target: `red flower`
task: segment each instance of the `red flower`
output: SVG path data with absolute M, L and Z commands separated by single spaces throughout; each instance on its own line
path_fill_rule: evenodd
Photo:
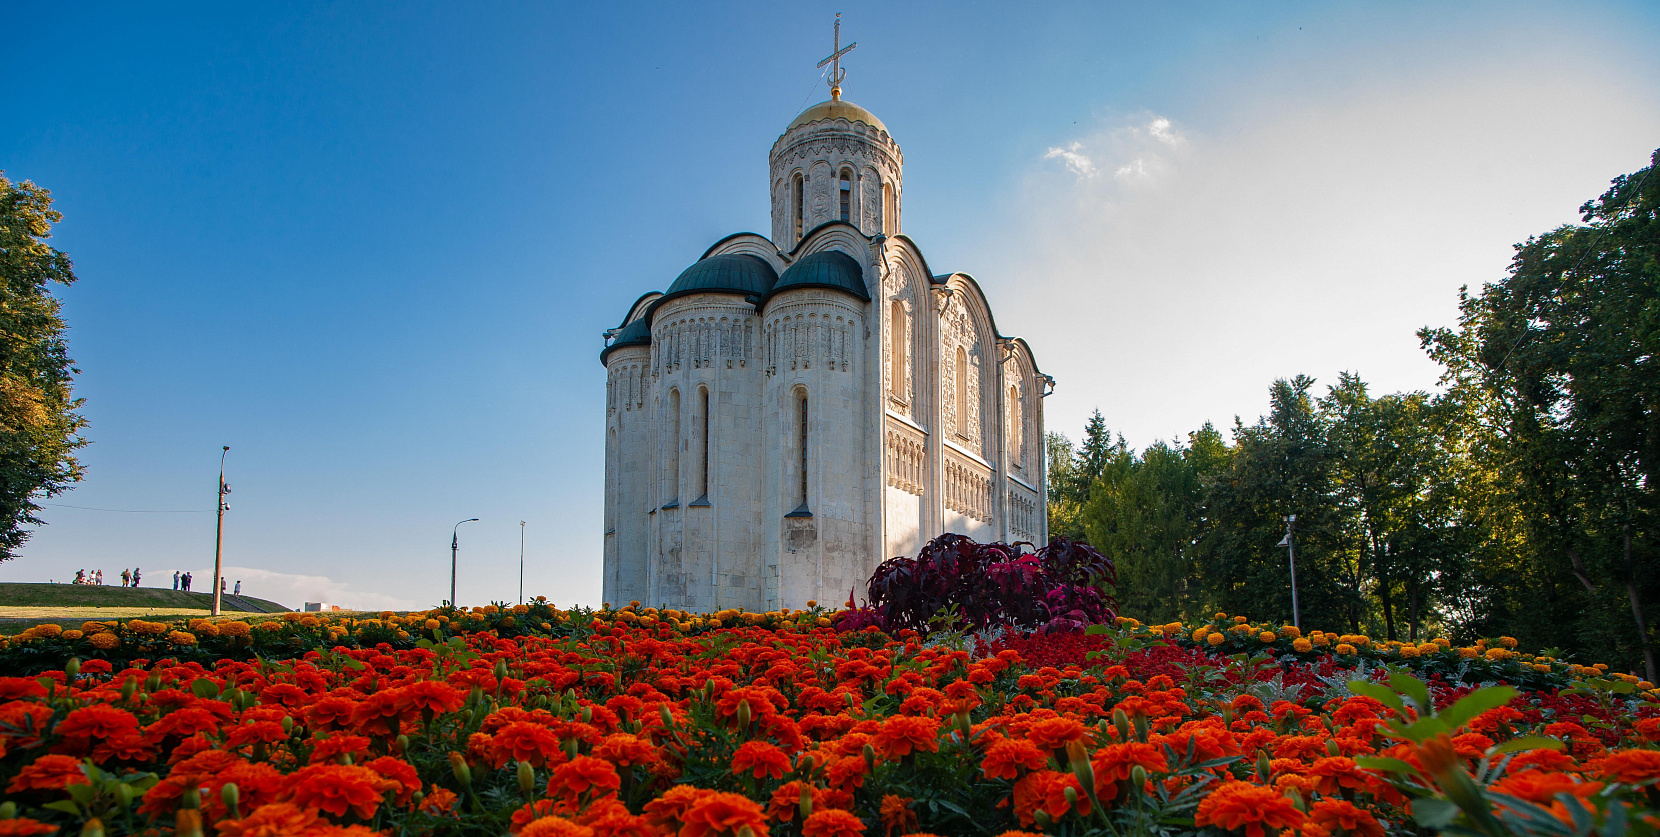
M 748 827 L 754 837 L 770 837 L 764 813 L 760 805 L 740 794 L 700 790 L 697 798 L 683 813 L 678 837 L 720 837 L 737 834 L 741 828 Z
M 1041 749 L 1052 751 L 1062 748 L 1069 743 L 1083 740 L 1087 734 L 1087 729 L 1081 722 L 1071 718 L 1050 718 L 1033 723 L 1026 732 L 1026 739 Z
M 1350 837 L 1384 837 L 1385 829 L 1373 815 L 1349 802 L 1341 799 L 1324 799 L 1313 804 L 1309 810 L 1308 817 L 1311 822 L 1333 832 L 1342 829 Z
M 363 766 L 374 771 L 387 780 L 396 784 L 398 788 L 395 799 L 401 805 L 408 805 L 414 792 L 421 790 L 422 783 L 415 768 L 403 760 L 388 755 L 366 762 Z
M 1128 781 L 1133 768 L 1138 765 L 1150 773 L 1168 773 L 1171 769 L 1163 749 L 1149 743 L 1133 742 L 1110 745 L 1099 750 L 1092 760 L 1097 795 L 1103 804 L 1117 797 L 1119 782 Z
M 774 745 L 761 741 L 749 741 L 740 746 L 733 755 L 731 769 L 734 774 L 739 775 L 750 773 L 757 779 L 769 777 L 775 779 L 782 779 L 785 773 L 792 769 L 789 758 L 783 751 Z
M 382 801 L 382 793 L 391 784 L 374 771 L 362 766 L 333 764 L 314 764 L 302 768 L 289 778 L 288 800 L 303 807 L 317 808 L 338 816 L 343 816 L 350 811 L 365 819 L 372 817 Z
M 1264 837 L 1266 828 L 1280 829 L 1301 827 L 1304 816 L 1291 802 L 1277 790 L 1240 781 L 1226 781 L 1201 800 L 1195 815 L 1195 826 L 1213 825 L 1220 828 L 1232 830 L 1244 829 L 1248 837 Z
M 550 758 L 556 761 L 564 757 L 560 739 L 553 731 L 542 725 L 526 722 L 515 722 L 504 726 L 493 738 L 495 757 L 492 762 L 498 768 L 509 761 L 525 761 L 535 766 L 545 766 Z
M 79 759 L 65 755 L 43 755 L 25 766 L 6 788 L 8 793 L 32 790 L 59 790 L 72 784 L 90 784 Z
M 1660 777 L 1660 751 L 1652 750 L 1629 749 L 1611 752 L 1597 762 L 1596 768 L 1599 773 L 1615 781 L 1628 784 L 1635 784 Z
M 0 820 L 0 837 L 32 837 L 51 833 L 59 830 L 59 826 L 44 823 L 25 817 L 16 817 L 11 819 Z
M 551 816 L 538 819 L 527 825 L 520 833 L 521 837 L 593 837 L 594 833 L 593 829 L 556 816 Z
M 573 802 L 584 795 L 599 796 L 608 796 L 617 792 L 621 785 L 620 778 L 615 768 L 609 762 L 589 756 L 580 756 L 555 768 L 548 782 L 547 793 L 551 796 Z
M 1026 739 L 1004 739 L 996 742 L 988 749 L 981 765 L 982 770 L 987 778 L 1012 780 L 1018 777 L 1022 768 L 1026 770 L 1040 770 L 1048 765 L 1048 755 Z
M 215 824 L 219 837 L 297 837 L 310 834 L 324 823 L 320 823 L 317 813 L 287 802 L 262 805 L 240 820 L 222 820 Z
M 803 822 L 802 832 L 805 837 L 858 837 L 864 833 L 864 823 L 860 818 L 850 812 L 834 809 L 826 809 L 821 811 L 816 811 Z
M 78 738 L 107 738 L 129 734 L 138 730 L 139 722 L 130 712 L 104 704 L 95 704 L 73 710 L 56 726 L 56 731 L 65 737 Z
M 602 742 L 594 747 L 592 755 L 610 762 L 618 767 L 629 767 L 637 765 L 650 765 L 658 760 L 657 750 L 652 744 L 633 735 L 625 733 L 616 733 L 606 737 Z
M 873 745 L 879 755 L 885 758 L 903 757 L 914 752 L 937 752 L 939 748 L 938 738 L 940 722 L 933 718 L 914 716 L 894 716 L 883 722 L 873 741 Z

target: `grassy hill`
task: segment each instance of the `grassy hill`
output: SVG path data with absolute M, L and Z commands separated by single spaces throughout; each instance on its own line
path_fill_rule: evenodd
M 73 609 L 76 616 L 82 616 L 85 608 L 106 608 L 114 610 L 191 611 L 208 611 L 213 600 L 210 593 L 177 591 L 164 588 L 104 586 L 34 583 L 0 583 L 0 610 L 50 608 Z M 281 604 L 248 596 L 237 597 L 226 594 L 222 598 L 222 612 L 270 613 L 291 610 Z M 97 618 L 94 614 L 84 618 Z

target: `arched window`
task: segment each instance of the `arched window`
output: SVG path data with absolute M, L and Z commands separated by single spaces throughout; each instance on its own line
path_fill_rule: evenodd
M 805 213 L 804 215 L 805 188 L 804 177 L 798 173 L 793 177 L 792 190 L 792 195 L 794 226 L 793 240 L 799 241 L 804 235 Z
M 668 437 L 669 441 L 667 460 L 667 484 L 665 494 L 670 498 L 665 505 L 678 504 L 679 488 L 679 456 L 682 443 L 682 433 L 680 425 L 681 399 L 677 389 L 671 389 L 670 396 Z
M 797 444 L 799 481 L 797 487 L 798 511 L 807 511 L 809 475 L 809 438 L 808 399 L 805 390 L 800 390 L 797 397 L 798 417 Z
M 701 463 L 700 470 L 701 488 L 699 495 L 701 499 L 707 500 L 709 494 L 710 478 L 711 417 L 710 412 L 711 401 L 709 391 L 706 387 L 699 387 L 702 429 L 701 433 Z
M 968 411 L 968 375 L 967 356 L 965 350 L 959 345 L 956 350 L 956 371 L 955 375 L 956 395 L 956 432 L 959 436 L 967 438 L 969 434 Z
M 839 216 L 841 221 L 848 222 L 852 221 L 852 170 L 845 169 L 840 173 L 839 184 Z
M 885 181 L 882 185 L 883 203 L 883 233 L 890 235 L 897 234 L 898 230 L 896 211 L 892 184 Z
M 1022 407 L 1017 386 L 1010 386 L 1008 394 L 1010 425 L 1009 433 L 1010 445 L 1010 457 L 1014 467 L 1023 467 L 1023 422 Z
M 891 307 L 890 361 L 891 371 L 891 382 L 890 387 L 892 395 L 902 401 L 908 401 L 906 383 L 908 367 L 908 346 L 909 340 L 906 314 L 904 304 L 901 300 L 893 300 Z

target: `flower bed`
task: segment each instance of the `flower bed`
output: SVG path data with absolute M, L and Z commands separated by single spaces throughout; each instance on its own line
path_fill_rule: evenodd
M 695 616 L 651 609 L 565 613 L 541 606 L 348 620 L 313 619 L 183 638 L 129 623 L 79 637 L 39 636 L 9 642 L 7 652 L 60 647 L 155 654 L 131 665 L 98 658 L 38 677 L 0 678 L 0 835 L 66 831 L 194 835 L 481 834 L 720 837 L 1045 833 L 1065 835 L 1158 833 L 1368 835 L 1457 826 L 1497 833 L 1564 833 L 1562 822 L 1622 823 L 1630 834 L 1654 833 L 1660 720 L 1650 696 L 1596 690 L 1517 710 L 1515 692 L 1443 682 L 1428 686 L 1397 671 L 1386 685 L 1362 681 L 1354 694 L 1258 678 L 1263 663 L 1214 657 L 1212 645 L 1184 647 L 1125 622 L 1090 666 L 1030 663 L 1012 646 L 978 658 L 969 649 L 866 630 L 836 633 L 823 611 Z M 1611 710 L 1593 721 L 1564 718 L 1580 698 Z M 285 661 L 263 655 L 310 641 L 324 647 Z M 225 647 L 244 659 L 202 660 L 203 649 Z M 121 644 L 101 650 L 89 645 L 99 633 L 113 633 Z

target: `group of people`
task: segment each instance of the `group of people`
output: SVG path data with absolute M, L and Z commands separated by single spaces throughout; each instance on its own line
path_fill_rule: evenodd
M 104 583 L 102 570 L 96 570 L 88 571 L 84 569 L 78 570 L 72 583 L 79 585 L 87 585 L 102 586 Z M 127 582 L 123 581 L 124 587 Z
M 102 586 L 104 582 L 102 569 L 89 571 L 80 568 L 76 574 L 72 584 Z M 136 567 L 130 570 L 124 568 L 121 573 L 121 587 L 140 587 L 141 570 Z M 193 577 L 191 572 L 174 571 L 173 576 L 173 590 L 190 591 Z M 221 591 L 240 598 L 241 592 L 241 580 L 236 580 L 233 593 L 228 590 L 228 580 L 221 577 Z
M 188 572 L 182 572 L 175 570 L 173 574 L 173 590 L 189 591 L 192 580 L 192 574 Z

